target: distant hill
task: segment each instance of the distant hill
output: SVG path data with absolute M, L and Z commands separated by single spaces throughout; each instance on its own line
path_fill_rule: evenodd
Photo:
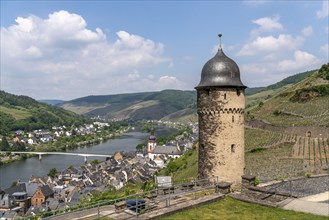
M 142 119 L 159 119 L 180 111 L 186 111 L 186 115 L 196 111 L 196 91 L 165 90 L 158 92 L 149 92 L 126 94 L 94 96 L 89 96 L 62 103 L 59 105 L 65 109 L 90 117 L 100 117 L 108 119 L 118 119 L 116 120 L 131 119 L 137 120 Z M 178 116 L 181 117 L 185 115 L 185 114 Z M 172 119 L 176 119 L 174 116 Z
M 250 88 L 246 88 L 245 93 L 247 96 L 250 95 L 254 94 L 263 90 L 267 88 L 265 87 L 252 87 Z
M 88 117 L 99 117 L 107 119 L 116 119 L 120 120 L 125 119 L 133 119 L 137 120 L 142 119 L 158 119 L 178 121 L 197 121 L 196 108 L 196 91 L 165 90 L 158 92 L 148 92 L 125 94 L 109 95 L 89 96 L 76 99 L 58 104 L 60 107 Z M 309 72 L 300 73 L 286 78 L 279 82 L 266 87 L 246 88 L 247 102 L 247 108 L 250 108 L 282 91 L 295 83 L 299 82 L 316 71 L 307 71 Z
M 66 101 L 63 100 L 37 100 L 40 102 L 45 103 L 51 105 L 55 105 L 53 106 L 58 105 L 62 103 Z
M 88 120 L 72 112 L 63 109 L 58 107 L 53 106 L 43 103 L 41 103 L 27 96 L 20 96 L 14 95 L 0 90 L 0 113 L 1 119 L 0 134 L 5 134 L 12 131 L 20 129 L 22 130 L 29 131 L 34 129 L 49 128 L 53 126 L 65 125 L 80 124 Z
M 329 126 L 329 108 L 328 110 L 329 102 L 329 64 L 325 64 L 317 71 L 313 71 L 310 75 L 307 72 L 308 77 L 294 84 L 288 86 L 278 87 L 272 87 L 275 89 L 280 89 L 280 91 L 272 95 L 267 99 L 258 103 L 259 104 L 249 111 L 251 116 L 276 125 L 301 125 L 324 126 Z M 289 82 L 288 78 L 285 82 Z

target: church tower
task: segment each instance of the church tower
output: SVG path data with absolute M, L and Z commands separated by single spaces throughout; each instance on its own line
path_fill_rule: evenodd
M 151 134 L 148 141 L 148 157 L 152 159 L 152 160 L 154 159 L 153 156 L 153 152 L 155 148 L 157 143 L 156 142 L 156 138 L 154 129 L 152 129 L 151 132 Z
M 220 44 L 217 54 L 205 64 L 202 70 L 200 83 L 196 86 L 197 94 L 197 109 L 199 125 L 199 161 L 198 168 L 199 178 L 206 178 L 218 176 L 219 181 L 224 181 L 234 183 L 240 183 L 242 179 L 241 177 L 244 173 L 245 164 L 244 153 L 244 121 L 245 99 L 245 87 L 241 82 L 239 69 L 236 63 L 224 54 Z M 221 41 L 221 33 L 219 36 Z

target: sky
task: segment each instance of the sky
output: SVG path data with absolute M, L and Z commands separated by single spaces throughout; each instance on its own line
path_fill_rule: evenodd
M 49 0 L 45 1 L 5 1 L 1 0 L 1 90 L 18 95 L 25 95 L 38 99 L 54 99 L 69 100 L 90 95 L 102 95 L 154 91 L 169 89 L 192 90 L 199 83 L 203 65 L 217 53 L 219 42 L 218 34 L 222 33 L 222 44 L 225 54 L 234 60 L 239 66 L 243 83 L 249 87 L 267 86 L 297 73 L 320 68 L 323 63 L 328 63 L 328 42 L 329 34 L 328 1 L 317 0 L 291 1 L 264 0 L 252 1 L 90 1 Z

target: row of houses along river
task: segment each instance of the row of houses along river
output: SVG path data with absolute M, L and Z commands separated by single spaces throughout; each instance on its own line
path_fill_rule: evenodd
M 38 176 L 46 176 L 50 169 L 55 168 L 59 171 L 63 170 L 71 165 L 77 167 L 81 166 L 84 162 L 84 158 L 79 156 L 51 155 L 44 155 L 41 161 L 39 161 L 38 157 L 34 157 L 4 165 L 0 165 L 0 188 L 5 188 L 10 187 L 13 181 L 19 180 L 22 181 L 28 181 L 31 175 Z M 133 151 L 137 145 L 148 139 L 149 133 L 144 133 L 136 129 L 136 130 L 128 132 L 121 136 L 115 139 L 111 139 L 99 144 L 92 146 L 81 147 L 67 152 L 83 153 L 106 154 L 113 154 L 118 151 Z M 176 130 L 174 128 L 164 127 L 158 127 L 156 130 L 156 135 L 158 136 L 167 135 L 174 132 Z M 106 158 L 94 157 L 88 157 L 88 161 L 96 159 L 103 160 Z

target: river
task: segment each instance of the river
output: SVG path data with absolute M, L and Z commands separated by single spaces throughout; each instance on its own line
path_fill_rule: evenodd
M 84 157 L 78 156 L 52 155 L 43 155 L 41 161 L 39 161 L 38 157 L 34 157 L 23 160 L 13 162 L 9 164 L 1 165 L 0 168 L 0 188 L 4 189 L 10 187 L 13 181 L 17 180 L 24 181 L 28 181 L 31 175 L 38 176 L 46 176 L 51 168 L 55 168 L 59 171 L 63 170 L 71 165 L 77 167 L 78 167 L 84 164 Z M 137 130 L 135 131 L 130 131 L 119 137 L 114 139 L 110 139 L 105 142 L 92 146 L 88 146 L 77 148 L 68 152 L 92 153 L 107 154 L 112 154 L 118 151 L 133 151 L 137 145 L 148 139 L 149 134 L 141 132 Z M 172 128 L 164 127 L 158 127 L 156 130 L 156 135 L 160 136 L 165 135 L 172 133 L 176 130 Z M 88 161 L 95 159 L 101 160 L 105 160 L 105 158 L 99 157 L 88 157 Z

